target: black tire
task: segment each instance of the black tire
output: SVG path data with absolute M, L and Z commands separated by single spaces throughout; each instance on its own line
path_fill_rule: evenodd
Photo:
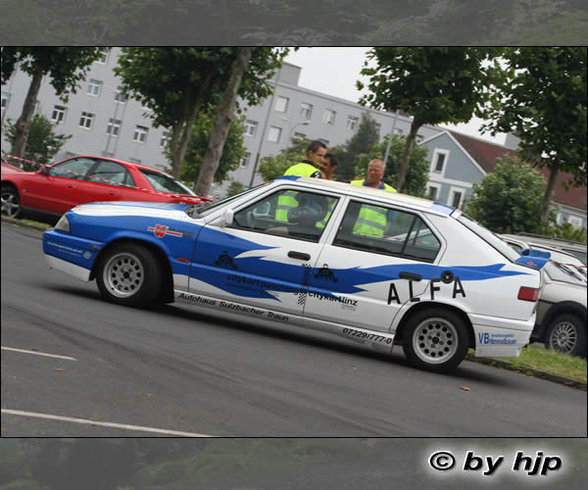
M 568 354 L 586 358 L 587 348 L 586 328 L 585 323 L 580 320 L 580 318 L 572 314 L 560 314 L 551 321 L 546 330 L 544 339 L 545 347 Z
M 9 184 L 1 184 L 1 214 L 14 219 L 18 218 L 22 216 L 22 209 L 20 205 L 20 200 L 19 195 L 17 189 L 13 185 Z
M 154 253 L 145 246 L 134 243 L 121 243 L 106 250 L 99 260 L 96 272 L 97 285 L 103 298 L 110 302 L 127 306 L 144 307 L 154 304 L 160 299 L 163 280 L 163 268 Z
M 403 351 L 410 364 L 418 368 L 438 372 L 446 372 L 455 368 L 462 362 L 469 348 L 470 338 L 467 327 L 463 319 L 455 312 L 441 308 L 431 308 L 417 312 L 410 318 L 403 333 Z

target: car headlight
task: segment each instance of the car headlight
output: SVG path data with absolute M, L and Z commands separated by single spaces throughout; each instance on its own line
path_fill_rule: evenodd
M 61 216 L 55 227 L 55 229 L 67 232 L 70 232 L 70 224 L 68 219 L 66 215 L 65 214 Z

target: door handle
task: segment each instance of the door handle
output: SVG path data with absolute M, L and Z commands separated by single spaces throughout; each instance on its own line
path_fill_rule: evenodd
M 400 278 L 415 281 L 421 281 L 423 277 L 419 274 L 412 273 L 408 272 L 400 272 L 399 275 Z
M 288 257 L 295 259 L 297 259 L 307 261 L 311 259 L 311 258 L 310 254 L 294 251 L 289 251 L 288 253 Z

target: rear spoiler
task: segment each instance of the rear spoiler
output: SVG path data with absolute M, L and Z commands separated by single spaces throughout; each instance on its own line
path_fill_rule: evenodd
M 541 270 L 545 264 L 550 260 L 551 254 L 550 252 L 539 250 L 526 248 L 519 251 L 521 255 L 515 262 L 529 267 L 537 270 Z

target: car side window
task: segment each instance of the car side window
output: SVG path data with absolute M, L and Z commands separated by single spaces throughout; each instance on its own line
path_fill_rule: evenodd
M 339 199 L 318 193 L 294 190 L 281 190 L 266 197 L 235 213 L 231 227 L 248 230 L 291 237 L 317 242 L 329 220 L 333 209 Z
M 424 261 L 432 262 L 441 247 L 441 243 L 424 221 L 417 215 L 404 211 L 387 207 L 352 201 L 348 207 L 333 243 L 337 246 L 371 252 L 404 257 Z
M 76 159 L 69 160 L 53 166 L 48 170 L 47 175 L 57 177 L 79 180 L 84 180 L 88 172 L 95 164 L 96 160 L 88 158 L 74 158 Z
M 118 163 L 104 160 L 102 160 L 89 172 L 87 180 L 108 185 L 121 186 L 134 185 L 134 182 L 128 170 L 122 165 Z

